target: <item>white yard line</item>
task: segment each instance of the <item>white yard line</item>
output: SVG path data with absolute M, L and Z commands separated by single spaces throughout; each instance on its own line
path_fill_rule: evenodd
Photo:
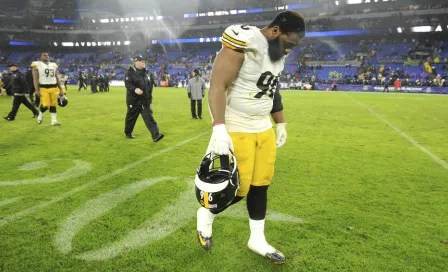
M 128 170 L 152 159 L 188 143 L 209 133 L 210 132 L 205 132 L 193 137 L 178 143 L 168 148 L 159 151 L 149 156 L 143 158 L 133 163 L 127 165 L 108 174 L 101 176 L 94 180 L 73 189 L 67 192 L 57 196 L 53 197 L 51 200 L 42 202 L 25 210 L 16 213 L 12 215 L 6 216 L 0 220 L 0 227 L 5 225 L 13 221 L 23 218 L 23 217 L 34 213 L 40 209 L 48 206 L 54 203 L 58 202 L 75 194 L 79 192 L 94 186 L 102 182 L 120 174 Z
M 15 197 L 17 198 L 13 198 L 0 201 L 0 207 L 14 203 L 22 199 L 24 197 Z
M 409 141 L 410 142 L 415 146 L 419 148 L 419 149 L 430 157 L 436 162 L 446 169 L 448 169 L 448 164 L 444 161 L 439 158 L 430 151 L 424 147 L 419 143 L 415 140 L 406 134 L 400 129 L 388 121 L 368 107 L 346 93 L 345 94 L 345 95 L 358 104 L 366 109 L 373 115 L 385 123 L 399 134 Z

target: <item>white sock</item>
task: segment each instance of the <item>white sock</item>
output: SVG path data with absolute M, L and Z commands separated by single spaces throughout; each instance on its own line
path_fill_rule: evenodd
M 57 113 L 52 113 L 54 112 L 51 113 L 52 123 L 57 123 Z
M 39 111 L 38 120 L 38 121 L 42 121 L 44 116 L 44 113 L 43 113 Z
M 276 251 L 275 248 L 274 248 L 267 243 L 264 233 L 264 230 L 265 220 L 255 220 L 249 219 L 250 230 L 251 232 L 250 238 L 248 243 L 248 247 L 252 250 L 263 256 L 267 253 L 272 253 Z
M 265 220 L 255 220 L 249 219 L 250 231 L 251 231 L 250 240 L 258 241 L 262 241 L 266 242 L 264 231 Z
M 212 226 L 214 219 L 216 215 L 212 213 L 207 209 L 203 207 L 202 207 L 198 209 L 197 214 L 197 230 L 201 232 L 203 237 L 211 237 L 212 235 Z

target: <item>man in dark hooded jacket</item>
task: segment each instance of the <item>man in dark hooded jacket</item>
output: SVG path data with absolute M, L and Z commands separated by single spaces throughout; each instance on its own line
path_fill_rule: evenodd
M 12 71 L 9 75 L 9 80 L 7 88 L 9 88 L 13 94 L 14 98 L 12 109 L 10 113 L 4 119 L 8 121 L 12 121 L 16 119 L 15 118 L 21 104 L 23 104 L 29 109 L 33 112 L 33 118 L 37 117 L 39 113 L 28 100 L 25 95 L 28 94 L 28 88 L 26 79 L 25 75 L 21 73 L 18 69 L 18 65 L 15 63 L 13 63 L 8 65 Z
M 164 134 L 160 133 L 158 125 L 153 116 L 153 113 L 151 108 L 152 98 L 152 94 L 151 79 L 149 73 L 145 68 L 145 62 L 143 57 L 139 55 L 134 58 L 134 66 L 130 67 L 126 73 L 125 84 L 127 91 L 126 102 L 127 100 L 127 112 L 125 124 L 125 133 L 127 138 L 131 139 L 135 138 L 132 133 L 137 119 L 141 112 L 141 114 L 143 119 L 152 136 L 153 141 L 157 142 L 163 138 Z

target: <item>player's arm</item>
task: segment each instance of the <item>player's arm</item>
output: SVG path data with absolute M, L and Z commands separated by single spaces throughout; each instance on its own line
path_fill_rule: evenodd
M 285 143 L 287 138 L 286 125 L 284 118 L 282 99 L 280 93 L 278 86 L 277 89 L 275 93 L 274 94 L 273 107 L 271 111 L 271 114 L 272 118 L 276 124 L 276 143 L 278 148 L 283 146 Z
M 59 76 L 57 68 L 55 72 L 56 76 L 57 86 L 58 87 L 60 96 L 63 96 L 64 94 L 60 84 Z
M 276 124 L 283 123 L 284 123 L 283 107 L 282 98 L 279 91 L 279 89 L 278 87 L 274 94 L 273 103 L 273 107 L 271 111 L 271 115 L 273 119 Z
M 32 69 L 33 81 L 35 90 L 35 94 L 38 96 L 40 96 L 39 81 L 39 72 L 36 66 L 35 65 Z
M 237 75 L 244 60 L 244 55 L 241 51 L 230 48 L 224 45 L 220 52 L 218 53 L 213 66 L 209 92 L 209 103 L 214 125 L 215 123 L 224 123 L 225 119 L 226 99 L 226 89 L 233 81 Z

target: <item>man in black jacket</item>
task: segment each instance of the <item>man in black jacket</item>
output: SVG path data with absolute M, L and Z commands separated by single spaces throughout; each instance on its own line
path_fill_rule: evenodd
M 27 99 L 26 95 L 28 92 L 28 88 L 26 79 L 24 74 L 21 73 L 18 69 L 18 64 L 13 63 L 9 65 L 11 72 L 9 75 L 10 80 L 7 87 L 9 87 L 14 97 L 12 109 L 10 113 L 4 119 L 8 121 L 13 121 L 15 118 L 19 108 L 22 103 L 29 109 L 33 112 L 33 118 L 37 117 L 39 113 Z
M 137 119 L 140 114 L 140 112 L 145 123 L 152 136 L 153 141 L 156 142 L 160 140 L 164 137 L 164 134 L 160 133 L 157 123 L 154 119 L 151 107 L 152 99 L 152 85 L 151 78 L 148 71 L 145 68 L 145 62 L 142 56 L 139 55 L 134 58 L 134 66 L 130 67 L 126 73 L 125 84 L 127 91 L 126 102 L 127 100 L 127 113 L 125 123 L 125 133 L 127 138 L 131 139 L 135 138 L 132 133 Z
M 81 71 L 79 71 L 78 79 L 79 87 L 78 92 L 81 91 L 82 88 L 84 88 L 84 90 L 88 90 L 87 89 L 86 79 L 84 73 Z

